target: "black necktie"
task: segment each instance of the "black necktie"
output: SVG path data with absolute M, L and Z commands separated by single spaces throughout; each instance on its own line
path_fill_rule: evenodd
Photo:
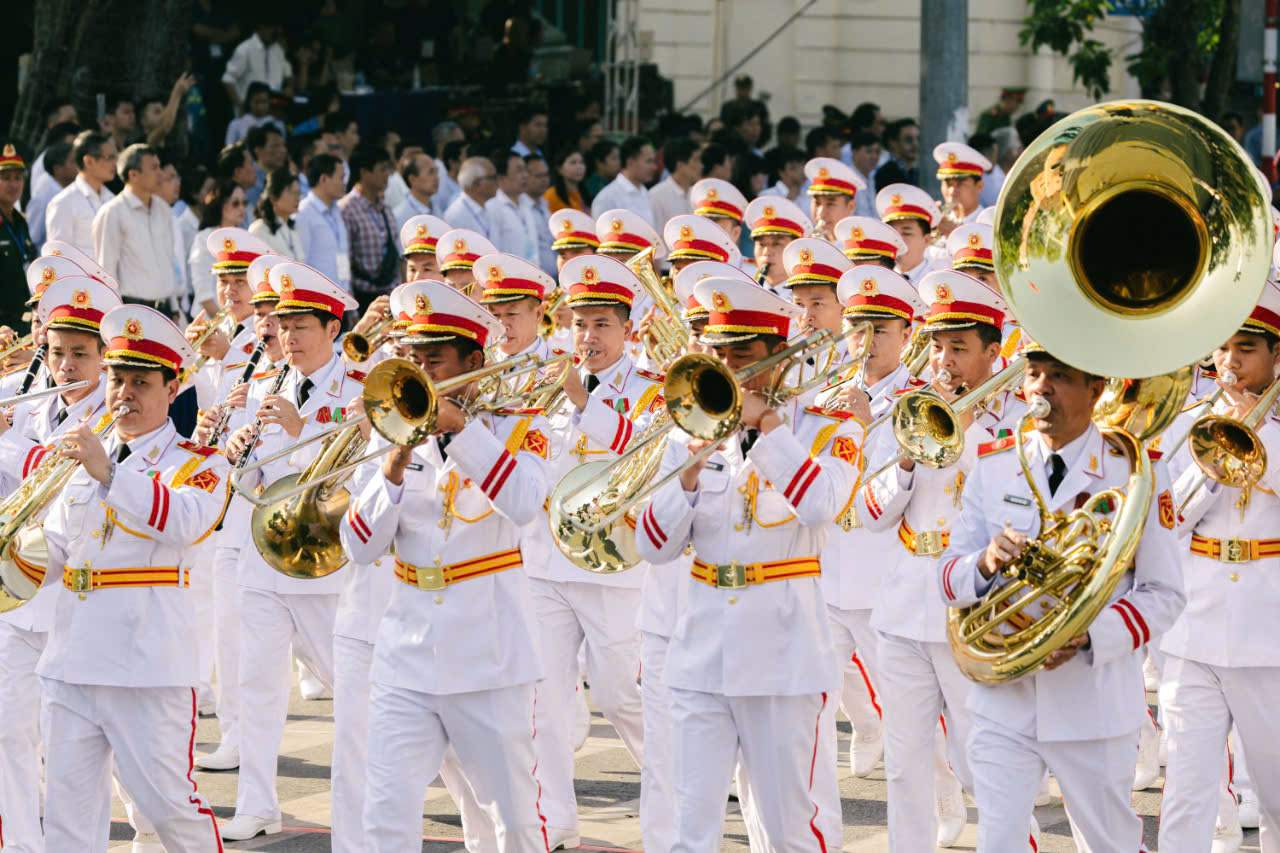
M 131 450 L 128 444 L 123 444 L 118 448 L 117 458 L 117 462 L 123 462 L 130 456 Z
M 301 409 L 306 403 L 310 396 L 311 392 L 314 387 L 314 383 L 308 378 L 305 377 L 298 390 L 298 408 Z
M 741 441 L 741 447 L 744 458 L 754 445 L 759 435 L 758 429 L 746 429 Z
M 599 378 L 594 374 L 589 374 L 586 380 L 585 387 L 589 394 L 593 392 L 600 384 Z
M 1051 495 L 1055 494 L 1061 483 L 1066 473 L 1067 467 L 1062 457 L 1059 454 L 1055 453 L 1050 456 L 1051 470 L 1048 481 Z
M 454 433 L 444 433 L 437 436 L 437 442 L 439 450 L 443 459 L 448 459 L 447 448 L 448 445 L 454 436 Z
M 65 407 L 58 410 L 53 419 L 53 423 L 54 427 L 60 426 L 64 422 L 67 417 L 68 413 L 67 409 Z

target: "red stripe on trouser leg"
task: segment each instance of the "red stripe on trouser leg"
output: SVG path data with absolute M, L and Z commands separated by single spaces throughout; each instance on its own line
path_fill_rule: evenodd
M 540 825 L 546 853 L 550 853 L 549 839 L 547 829 L 547 821 L 541 810 L 540 804 L 542 789 L 541 783 L 537 776 L 537 753 L 535 747 L 534 752 L 535 758 L 531 774 L 533 775 L 537 791 L 535 803 L 535 809 Z M 531 720 L 532 730 L 532 739 L 536 742 L 537 732 L 537 686 L 534 684 L 533 711 Z
M 821 853 L 827 853 L 827 848 L 824 836 L 816 823 L 819 812 L 819 806 L 812 796 L 812 789 L 817 756 L 822 712 L 827 702 L 827 694 L 825 690 L 821 695 L 821 702 L 818 716 L 815 722 L 814 746 L 811 756 L 811 763 L 809 777 L 809 788 L 811 802 L 813 806 L 813 811 L 809 825 L 812 832 L 817 840 Z
M 194 744 L 196 735 L 197 715 L 197 702 L 195 689 L 191 689 L 191 704 L 192 708 L 191 727 L 188 748 L 188 765 L 187 778 L 192 787 L 192 793 L 187 797 L 190 803 L 197 806 L 198 813 L 209 817 L 211 822 L 217 851 L 223 853 L 222 840 L 213 811 L 204 804 L 198 793 L 198 787 L 192 776 L 194 769 Z
M 855 651 L 851 658 L 852 662 L 856 665 L 861 675 L 869 697 L 873 707 L 880 718 L 883 718 L 882 710 L 878 703 L 878 699 L 877 694 L 870 680 L 869 675 L 863 663 Z

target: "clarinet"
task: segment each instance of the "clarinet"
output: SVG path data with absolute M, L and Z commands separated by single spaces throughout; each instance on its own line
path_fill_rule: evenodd
M 253 423 L 251 437 L 247 444 L 244 452 L 235 464 L 234 469 L 237 472 L 247 467 L 253 449 L 260 439 L 264 426 L 261 417 L 256 417 Z M 284 366 L 276 378 L 266 396 L 277 395 L 283 387 L 291 372 L 291 367 Z
M 767 278 L 770 264 L 766 262 L 760 266 L 757 274 L 756 283 L 762 287 L 767 287 Z
M 29 391 L 45 361 L 48 350 L 48 343 L 42 343 L 34 354 L 33 358 L 29 365 L 21 383 L 18 394 L 25 394 Z
M 265 341 L 259 341 L 249 358 L 239 378 L 233 387 L 237 387 L 250 381 L 257 366 L 265 352 L 266 345 Z M 222 436 L 227 429 L 234 410 L 229 407 L 225 407 L 217 423 L 209 435 L 209 446 L 217 446 Z

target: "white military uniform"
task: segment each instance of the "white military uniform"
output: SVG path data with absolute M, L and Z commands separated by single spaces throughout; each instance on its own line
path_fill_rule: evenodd
M 51 627 L 56 587 L 42 588 L 35 598 L 16 610 L 0 615 L 0 819 L 3 823 L 3 841 L 7 849 L 19 851 L 43 851 L 44 843 L 41 825 L 40 719 L 41 687 L 35 668 Z M 0 437 L 0 491 L 9 496 L 44 459 L 60 435 L 88 418 L 95 425 L 104 413 L 105 381 L 100 380 L 86 397 L 67 407 L 58 395 L 16 407 L 11 428 Z M 43 581 L 45 567 L 30 567 L 29 580 L 38 587 Z M 55 420 L 65 410 L 65 415 L 59 424 Z
M 1280 700 L 1280 654 L 1277 649 L 1275 613 L 1280 602 L 1280 538 L 1275 537 L 1280 476 L 1272 464 L 1245 501 L 1241 491 L 1207 480 L 1178 517 L 1178 531 L 1192 536 L 1180 544 L 1182 576 L 1188 605 L 1160 642 L 1164 654 L 1161 704 L 1169 740 L 1169 758 L 1161 817 L 1160 851 L 1206 850 L 1213 838 L 1217 801 L 1213 794 L 1220 786 L 1224 746 L 1234 724 L 1260 800 L 1262 850 L 1280 849 L 1280 743 L 1275 734 L 1274 709 Z M 1171 506 L 1181 507 L 1190 494 L 1190 486 L 1198 471 L 1185 444 L 1180 445 L 1172 465 L 1183 472 L 1175 482 Z M 1256 431 L 1272 460 L 1280 453 L 1280 422 L 1273 413 Z M 1221 413 L 1225 401 L 1214 408 Z
M 1078 841 L 1095 853 L 1141 849 L 1142 823 L 1129 804 L 1139 730 L 1144 714 L 1140 648 L 1171 625 L 1185 602 L 1176 566 L 1176 546 L 1171 517 L 1162 517 L 1157 501 L 1152 502 L 1133 568 L 1119 584 L 1109 604 L 1089 627 L 1089 646 L 1060 667 L 997 686 L 971 685 L 967 704 L 974 720 L 969 755 L 979 816 L 979 851 L 1015 850 L 1023 839 L 1045 767 L 1059 780 Z M 948 549 L 933 574 L 947 606 L 960 607 L 974 603 L 993 583 L 982 578 L 977 565 L 989 542 L 1007 525 L 1032 537 L 1038 534 L 1039 516 L 1009 437 L 984 447 L 963 494 L 964 508 Z M 1107 446 L 1098 430 L 1093 427 L 1058 452 L 1067 467 L 1058 488 L 1051 497 L 1048 483 L 1051 452 L 1036 432 L 1026 435 L 1029 466 L 1036 486 L 1054 511 L 1069 511 L 1093 494 L 1126 484 L 1132 468 L 1126 457 Z
M 541 813 L 534 747 L 534 682 L 541 674 L 527 585 L 522 566 L 520 526 L 533 520 L 546 495 L 547 426 L 540 417 L 483 416 L 452 437 L 444 457 L 437 437 L 415 451 L 402 486 L 391 485 L 380 473 L 371 479 L 343 522 L 343 539 L 356 561 L 373 562 L 395 547 L 397 582 L 379 628 L 372 673 L 373 696 L 364 823 L 369 851 L 402 851 L 421 843 L 421 794 L 442 764 L 447 747 L 453 747 L 479 801 L 497 826 L 498 850 L 510 851 L 546 850 L 546 823 Z M 477 618 L 490 627 L 477 630 Z
M 182 441 L 169 421 L 129 444 L 130 455 L 118 464 L 109 490 L 80 470 L 55 501 L 44 526 L 52 565 L 67 567 L 63 578 L 50 571 L 45 582 L 55 588 L 53 628 L 37 671 L 43 681 L 48 708 L 47 797 L 44 823 L 49 850 L 99 850 L 107 847 L 111 762 L 169 850 L 216 851 L 222 849 L 213 813 L 194 788 L 191 746 L 196 724 L 196 637 L 185 550 L 210 534 L 219 517 L 226 494 L 228 471 L 222 457 Z M 118 440 L 107 440 L 108 454 L 118 455 Z M 142 311 L 136 305 L 115 310 Z

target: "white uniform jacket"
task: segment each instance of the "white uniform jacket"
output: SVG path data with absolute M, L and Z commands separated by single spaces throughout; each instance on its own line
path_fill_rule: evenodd
M 307 400 L 300 410 L 304 425 L 298 437 L 290 437 L 277 425 L 270 425 L 262 431 L 262 443 L 253 453 L 253 459 L 260 459 L 299 441 L 331 428 L 349 418 L 347 404 L 362 393 L 364 373 L 352 369 L 335 353 L 326 365 L 309 377 L 314 385 Z M 339 594 L 345 582 L 344 568 L 318 579 L 290 578 L 270 568 L 254 547 L 243 547 L 237 577 L 241 586 L 289 594 Z M 245 486 L 267 486 L 286 475 L 300 473 L 320 452 L 324 442 L 317 442 L 271 464 L 241 480 Z M 274 382 L 265 380 L 253 383 L 246 409 L 249 421 L 254 420 L 258 408 Z M 291 370 L 279 394 L 296 404 L 301 378 L 296 370 Z
M 857 473 L 851 463 L 857 450 L 853 421 L 819 416 L 801 410 L 792 426 L 780 426 L 759 438 L 744 458 L 739 434 L 729 438 L 701 472 L 697 492 L 686 493 L 677 477 L 657 492 L 639 517 L 637 540 L 642 557 L 656 564 L 672 561 L 690 543 L 696 560 L 715 565 L 771 563 L 819 557 L 832 520 L 849 503 Z M 666 671 L 668 686 L 732 696 L 813 694 L 834 689 L 839 684 L 825 603 L 818 576 L 774 580 L 734 589 L 714 587 L 686 575 L 687 596 L 671 642 Z M 688 455 L 686 434 L 676 431 L 669 442 L 661 468 L 664 473 L 677 467 Z M 827 566 L 826 571 L 842 571 L 842 566 Z
M 359 640 L 373 646 L 376 639 L 380 625 L 396 587 L 400 585 L 394 572 L 395 558 L 389 551 L 367 564 L 354 564 L 344 573 L 347 577 L 340 596 L 334 624 L 334 635 Z M 369 487 L 371 482 L 382 477 L 380 460 L 362 466 L 357 469 L 347 487 L 353 501 Z M 375 434 L 376 446 L 386 446 L 386 442 Z
M 182 566 L 184 552 L 208 536 L 220 518 L 228 486 L 228 469 L 223 455 L 182 440 L 170 422 L 130 443 L 131 455 L 118 464 L 109 490 L 80 469 L 52 505 L 44 525 L 51 568 L 44 583 L 56 586 L 55 615 L 49 642 L 36 670 L 39 676 L 68 683 L 125 687 L 196 686 L 199 680 L 197 624 L 189 583 L 189 568 Z M 79 592 L 67 587 L 91 581 L 95 588 Z M 169 586 L 127 585 L 151 582 L 168 577 Z M 106 441 L 109 455 L 118 450 L 117 438 Z
M 1208 479 L 1178 518 L 1179 531 L 1188 534 L 1179 544 L 1182 578 L 1188 604 L 1161 642 L 1162 651 L 1205 664 L 1223 667 L 1276 667 L 1280 662 L 1280 527 L 1280 425 L 1274 414 L 1256 429 L 1271 463 L 1245 502 L 1241 489 L 1228 488 Z M 1199 471 L 1184 443 L 1175 455 L 1182 475 L 1175 481 L 1170 511 L 1182 506 Z
M 568 403 L 550 425 L 557 438 L 552 443 L 549 471 L 549 493 L 565 474 L 582 463 L 613 459 L 628 448 L 633 439 L 642 434 L 663 405 L 661 376 L 638 369 L 629 357 L 623 356 L 618 362 L 598 374 L 599 382 L 581 413 Z M 611 574 L 597 574 L 583 570 L 566 559 L 552 540 L 544 511 L 539 521 L 539 530 L 525 563 L 529 576 L 553 581 L 595 583 L 615 587 L 640 588 L 643 584 L 647 567 L 642 564 L 629 571 Z M 582 379 L 586 382 L 588 373 L 580 368 Z
M 257 343 L 251 320 L 247 320 L 238 326 L 239 330 L 233 336 L 227 351 L 220 360 L 207 362 L 203 368 L 195 374 L 191 381 L 196 389 L 198 407 L 203 410 L 217 404 L 222 398 L 218 391 L 225 390 L 227 379 L 237 375 L 247 362 Z
M 98 426 L 105 412 L 105 380 L 100 380 L 95 388 L 83 399 L 66 407 L 66 417 L 55 426 L 55 418 L 64 405 L 60 396 L 48 397 L 16 407 L 13 417 L 13 426 L 0 437 L 0 489 L 6 495 L 11 494 L 39 465 L 55 447 L 58 437 L 87 419 L 91 425 Z M 25 630 L 41 632 L 49 630 L 53 618 L 54 586 L 41 587 L 33 599 L 20 608 L 0 615 L 0 621 Z M 31 579 L 38 584 L 44 579 L 43 571 L 32 567 Z
M 977 446 L 1015 428 L 1026 406 L 1010 392 L 998 395 L 984 412 L 978 414 L 964 434 L 964 452 L 954 465 L 939 470 L 918 464 L 910 474 L 895 465 L 857 491 L 857 508 L 861 521 L 870 531 L 898 530 L 898 546 L 880 586 L 870 625 L 878 631 L 922 642 L 946 642 L 946 611 L 934 591 L 932 562 L 945 550 L 960 514 L 963 494 L 977 455 Z M 871 458 L 877 467 L 899 452 L 891 427 L 885 426 L 874 433 Z
M 968 702 L 970 710 L 1022 734 L 1044 742 L 1104 739 L 1129 734 L 1140 726 L 1146 712 L 1140 649 L 1171 626 L 1184 604 L 1171 517 L 1161 515 L 1160 498 L 1152 501 L 1133 567 L 1120 582 L 1109 603 L 1089 627 L 1089 646 L 1061 667 L 998 686 L 975 685 Z M 984 449 L 965 490 L 963 513 L 953 532 L 950 548 L 932 573 L 941 591 L 938 597 L 949 606 L 962 607 L 973 603 L 1002 577 L 983 580 L 977 563 L 991 539 L 1008 525 L 1033 537 L 1039 533 L 1039 515 L 1010 438 Z M 1101 434 L 1091 425 L 1076 463 L 1068 468 L 1054 498 L 1049 498 L 1047 467 L 1049 452 L 1036 432 L 1026 434 L 1029 463 L 1037 487 L 1055 510 L 1070 511 L 1088 496 L 1126 484 L 1132 470 L 1127 458 L 1106 444 Z
M 540 416 L 483 416 L 473 420 L 452 438 L 443 457 L 436 436 L 417 449 L 401 486 L 391 485 L 379 471 L 353 502 L 342 524 L 343 540 L 357 564 L 370 563 L 395 549 L 398 574 L 416 573 L 415 586 L 398 579 L 376 639 L 372 679 L 379 684 L 433 694 L 452 694 L 501 688 L 532 682 L 542 676 L 535 636 L 534 614 L 521 557 L 521 527 L 539 514 L 547 492 L 546 459 L 548 426 Z M 494 565 L 507 567 L 494 573 L 472 574 Z M 447 586 L 433 581 L 441 576 L 458 578 Z

